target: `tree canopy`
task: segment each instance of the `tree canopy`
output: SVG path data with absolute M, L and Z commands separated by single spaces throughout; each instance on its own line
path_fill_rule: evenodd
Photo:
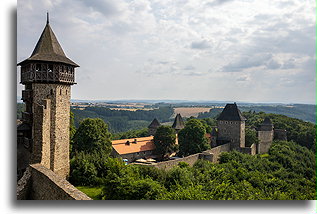
M 248 128 L 246 128 L 245 133 L 245 146 L 247 147 L 249 147 L 253 144 L 257 144 L 259 142 L 256 131 L 252 129 Z
M 187 121 L 185 125 L 184 129 L 181 130 L 178 135 L 179 149 L 179 155 L 182 156 L 187 156 L 191 154 L 193 154 L 201 152 L 210 148 L 210 146 L 206 137 L 206 129 L 204 125 L 197 119 L 190 119 L 192 120 Z
M 122 161 L 109 158 L 102 170 L 104 173 L 102 180 L 99 184 L 104 188 L 99 198 L 107 199 L 134 200 L 314 200 L 316 191 L 315 186 L 316 171 L 315 156 L 313 152 L 293 142 L 277 141 L 272 144 L 268 154 L 251 156 L 234 151 L 222 153 L 218 164 L 203 160 L 198 160 L 192 167 L 182 162 L 177 166 L 167 171 L 150 166 L 130 165 L 124 165 Z M 92 167 L 91 172 L 93 177 L 96 174 Z
M 169 126 L 159 126 L 154 136 L 154 143 L 156 147 L 156 151 L 154 152 L 159 155 L 161 159 L 163 159 L 171 154 L 176 151 L 177 147 L 175 143 L 176 137 L 175 133 L 176 134 L 174 129 Z
M 112 147 L 110 139 L 111 135 L 108 131 L 108 127 L 106 123 L 102 120 L 98 118 L 87 118 L 81 122 L 79 127 L 76 132 L 73 139 L 74 143 L 73 148 L 76 151 L 83 151 L 87 153 L 89 152 L 98 151 L 102 151 L 103 153 L 110 154 Z

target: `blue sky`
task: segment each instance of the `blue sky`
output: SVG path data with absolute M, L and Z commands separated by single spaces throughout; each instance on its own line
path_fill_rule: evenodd
M 311 0 L 278 0 L 274 1 L 230 0 L 139 0 L 135 1 L 129 0 L 54 0 L 18 0 L 17 61 L 21 61 L 30 56 L 46 22 L 46 11 L 50 11 L 50 24 L 67 56 L 80 65 L 76 74 L 76 84 L 72 89 L 72 99 L 166 99 L 189 100 L 226 100 L 256 102 L 315 103 L 315 84 L 316 80 L 315 67 L 316 56 L 315 49 L 315 2 Z M 17 92 L 20 97 L 22 87 L 17 79 Z

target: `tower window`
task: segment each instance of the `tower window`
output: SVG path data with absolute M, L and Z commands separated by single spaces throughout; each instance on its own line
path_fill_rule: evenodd
M 53 89 L 51 89 L 50 92 L 51 95 L 53 95 Z
M 36 64 L 36 69 L 34 70 L 39 71 L 41 70 L 41 64 Z
M 49 65 L 48 68 L 48 72 L 52 72 L 53 70 L 53 65 Z
M 40 70 L 45 71 L 49 70 L 47 68 L 47 64 L 42 64 L 42 69 Z
M 60 95 L 62 95 L 62 89 L 60 89 Z

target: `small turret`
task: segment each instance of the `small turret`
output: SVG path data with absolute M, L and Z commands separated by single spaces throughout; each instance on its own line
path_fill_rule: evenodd
M 174 122 L 172 126 L 172 128 L 176 130 L 177 133 L 182 129 L 185 127 L 183 119 L 180 114 L 177 114 L 174 120 Z
M 257 134 L 259 142 L 258 141 L 257 149 L 257 153 L 260 154 L 267 153 L 272 143 L 274 135 L 273 127 L 274 129 L 274 127 L 270 119 L 271 118 L 266 117 L 263 122 L 259 126 Z
M 161 126 L 161 125 L 157 119 L 155 118 L 154 118 L 150 125 L 148 127 L 149 131 L 149 135 L 155 135 L 156 132 L 158 127 Z
M 263 131 L 272 131 L 274 127 L 270 119 L 271 118 L 266 117 L 262 123 L 262 125 L 261 123 L 258 130 Z

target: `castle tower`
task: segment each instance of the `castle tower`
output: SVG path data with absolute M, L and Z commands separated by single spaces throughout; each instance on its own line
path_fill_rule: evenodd
M 185 127 L 183 119 L 179 113 L 178 113 L 175 118 L 174 121 L 173 125 L 172 126 L 173 130 L 174 128 L 176 132 L 176 140 L 175 144 L 178 144 L 178 135 L 179 131 Z
M 156 132 L 158 127 L 161 126 L 161 125 L 157 119 L 155 118 L 148 127 L 149 131 L 149 135 L 155 135 Z
M 257 148 L 257 153 L 260 154 L 267 153 L 272 143 L 274 135 L 273 126 L 272 122 L 271 121 L 267 116 L 259 127 L 257 133 L 259 142 Z
M 211 137 L 211 148 L 213 148 L 217 146 L 217 139 L 218 133 L 215 127 L 212 128 Z
M 242 115 L 236 104 L 236 103 L 232 104 L 227 104 L 217 119 L 218 135 L 218 140 L 227 141 L 227 142 L 231 142 L 231 149 L 234 149 L 239 150 L 240 147 L 245 147 L 245 124 L 246 118 L 242 116 Z
M 69 125 L 70 109 L 71 85 L 75 84 L 75 68 L 79 66 L 71 60 L 67 58 L 65 54 L 49 24 L 48 13 L 47 16 L 47 23 L 39 39 L 31 56 L 18 64 L 21 68 L 21 83 L 26 86 L 22 93 L 22 99 L 26 105 L 26 112 L 23 112 L 23 123 L 29 124 L 32 127 L 29 133 L 32 139 L 32 151 L 30 163 L 40 163 L 64 178 L 69 174 Z
M 177 114 L 174 120 L 174 122 L 172 126 L 172 128 L 176 130 L 176 134 L 177 133 L 182 129 L 185 127 L 184 124 L 183 118 L 182 118 L 180 114 Z

